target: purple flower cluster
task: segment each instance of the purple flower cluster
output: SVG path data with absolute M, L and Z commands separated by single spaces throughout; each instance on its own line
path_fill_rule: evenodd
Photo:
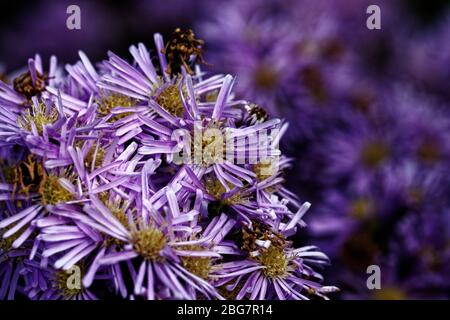
M 201 30 L 213 50 L 206 58 L 212 65 L 223 66 L 223 72 L 238 73 L 236 93 L 257 101 L 269 114 L 289 118 L 294 124 L 287 132 L 286 153 L 296 159 L 293 165 L 296 178 L 290 185 L 297 193 L 320 203 L 308 221 L 311 233 L 332 258 L 334 267 L 328 276 L 342 289 L 342 297 L 369 299 L 410 298 L 449 298 L 450 232 L 450 177 L 449 50 L 448 31 L 450 14 L 443 12 L 443 19 L 426 28 L 413 19 L 405 5 L 391 1 L 378 1 L 382 18 L 382 30 L 366 29 L 366 9 L 372 1 L 266 1 L 263 6 L 257 1 L 232 1 L 223 6 L 208 20 L 201 23 Z M 366 268 L 371 265 L 379 265 L 381 270 L 381 290 L 368 290 Z
M 307 202 L 302 203 L 284 187 L 284 173 L 291 161 L 280 154 L 277 145 L 287 127 L 280 119 L 270 118 L 255 105 L 244 100 L 236 100 L 233 91 L 234 78 L 229 75 L 207 75 L 200 69 L 202 43 L 192 32 L 177 29 L 165 46 L 161 34 L 154 35 L 156 50 L 153 58 L 143 43 L 130 47 L 132 63 L 109 51 L 107 60 L 95 65 L 80 50 L 78 62 L 61 68 L 53 55 L 47 68 L 39 55 L 29 60 L 26 70 L 15 78 L 0 82 L 0 299 L 13 299 L 17 294 L 32 299 L 100 299 L 117 297 L 127 299 L 308 299 L 314 297 L 327 298 L 328 293 L 337 291 L 337 287 L 324 285 L 319 269 L 328 264 L 328 258 L 314 246 L 300 246 L 293 240 L 305 225 L 302 218 L 311 205 Z M 228 159 L 221 161 L 209 146 L 215 142 L 206 134 L 200 142 L 200 162 L 175 162 L 174 154 L 198 152 L 181 144 L 181 132 L 204 131 L 214 129 L 238 138 L 269 131 L 274 132 L 267 140 L 247 141 L 231 148 L 231 153 L 244 153 L 244 161 L 236 163 Z M 260 151 L 269 149 L 263 158 Z

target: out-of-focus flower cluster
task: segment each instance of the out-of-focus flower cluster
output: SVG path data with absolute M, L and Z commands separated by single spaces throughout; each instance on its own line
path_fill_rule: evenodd
M 297 246 L 293 239 L 304 225 L 302 218 L 311 204 L 301 203 L 284 186 L 284 174 L 291 160 L 281 155 L 278 144 L 287 126 L 281 119 L 271 118 L 253 103 L 235 99 L 232 76 L 218 74 L 207 76 L 200 68 L 203 41 L 196 39 L 192 32 L 177 29 L 165 46 L 161 34 L 156 34 L 154 55 L 141 43 L 128 49 L 133 57 L 130 62 L 109 51 L 107 60 L 95 65 L 80 50 L 78 62 L 62 69 L 53 55 L 46 64 L 38 54 L 29 60 L 26 68 L 16 76 L 0 82 L 0 299 L 12 299 L 20 295 L 32 299 L 90 299 L 115 297 L 131 299 L 290 299 L 327 298 L 326 294 L 338 290 L 333 286 L 324 286 L 319 270 L 328 263 L 328 258 L 314 246 Z M 269 132 L 267 139 L 241 139 L 242 143 L 225 147 L 228 153 L 244 155 L 238 164 L 217 153 L 215 136 L 205 134 L 210 128 L 236 140 Z M 205 135 L 194 142 L 193 148 L 184 144 L 187 135 L 201 131 Z M 193 155 L 200 162 L 176 161 L 175 154 L 185 159 Z
M 295 159 L 291 185 L 297 193 L 320 203 L 308 221 L 311 232 L 331 256 L 335 266 L 328 274 L 342 290 L 342 297 L 391 299 L 414 298 L 448 298 L 450 290 L 449 268 L 450 264 L 450 113 L 450 61 L 449 38 L 450 14 L 445 12 L 430 25 L 421 24 L 412 17 L 405 1 L 376 1 L 381 10 L 381 30 L 369 30 L 366 26 L 366 8 L 373 2 L 361 1 L 267 1 L 251 1 L 230 1 L 220 6 L 210 18 L 202 23 L 200 31 L 211 49 L 206 59 L 213 65 L 222 67 L 224 71 L 238 74 L 236 93 L 254 100 L 270 114 L 287 118 L 294 124 L 287 132 L 286 149 Z M 381 290 L 368 290 L 366 268 L 371 265 L 379 265 L 381 270 Z

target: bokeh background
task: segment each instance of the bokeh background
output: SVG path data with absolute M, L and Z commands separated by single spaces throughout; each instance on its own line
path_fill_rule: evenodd
M 237 78 L 237 94 L 254 101 L 272 115 L 284 118 L 291 123 L 283 143 L 284 150 L 292 159 L 292 169 L 284 173 L 288 185 L 302 200 L 312 202 L 313 206 L 305 218 L 309 226 L 301 233 L 299 241 L 317 244 L 330 256 L 332 263 L 324 272 L 328 283 L 338 285 L 342 290 L 335 299 L 448 299 L 450 295 L 450 9 L 449 0 L 391 0 L 278 0 L 177 1 L 166 0 L 114 2 L 104 1 L 9 1 L 2 3 L 0 14 L 0 75 L 10 75 L 25 65 L 28 58 L 39 52 L 46 62 L 51 54 L 57 55 L 60 64 L 75 63 L 80 48 L 94 61 L 102 61 L 109 49 L 127 58 L 129 45 L 142 42 L 152 48 L 153 33 L 159 32 L 167 36 L 177 27 L 193 29 L 198 37 L 205 40 L 206 69 L 235 74 Z M 81 30 L 68 30 L 66 8 L 73 3 L 81 7 Z M 381 7 L 381 30 L 368 30 L 366 9 L 371 3 Z M 368 265 L 378 265 L 381 269 L 381 290 L 369 290 L 366 285 Z

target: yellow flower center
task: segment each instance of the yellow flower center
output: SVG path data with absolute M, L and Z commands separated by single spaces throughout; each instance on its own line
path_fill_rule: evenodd
M 212 266 L 212 262 L 210 257 L 194 257 L 182 256 L 181 259 L 183 265 L 185 269 L 203 279 L 208 279 Z M 187 246 L 179 248 L 183 250 L 196 251 L 201 251 L 205 249 L 201 246 L 195 245 Z
M 44 206 L 48 204 L 53 205 L 57 204 L 61 202 L 65 202 L 73 200 L 73 195 L 67 190 L 59 183 L 59 177 L 55 175 L 44 175 L 43 179 L 40 185 L 39 192 L 41 196 L 41 201 Z
M 160 93 L 156 99 L 156 101 L 162 108 L 175 117 L 179 117 L 183 116 L 184 111 L 184 107 L 181 100 L 181 94 L 177 84 L 170 84 Z
M 204 184 L 205 188 L 209 195 L 215 198 L 216 200 L 221 202 L 226 205 L 237 204 L 245 202 L 245 196 L 243 196 L 243 192 L 238 192 L 234 194 L 230 197 L 225 198 L 227 199 L 222 199 L 222 195 L 227 192 L 225 188 L 222 184 L 217 178 L 213 177 L 208 177 L 204 179 Z M 229 184 L 231 190 L 233 185 Z
M 130 229 L 130 223 L 126 211 L 127 202 L 120 199 L 116 201 L 110 201 L 109 196 L 107 192 L 103 192 L 99 194 L 99 198 L 102 202 L 108 209 L 111 213 L 126 229 Z M 125 244 L 124 241 L 118 239 L 110 236 L 106 236 L 105 243 L 107 247 L 115 246 L 120 247 Z
M 148 227 L 135 231 L 132 235 L 132 242 L 134 250 L 142 257 L 147 260 L 159 260 L 162 258 L 160 254 L 161 250 L 166 246 L 167 240 L 162 231 L 156 228 L 152 227 Z
M 288 270 L 289 260 L 286 254 L 282 248 L 274 246 L 270 246 L 269 248 L 260 250 L 261 254 L 255 258 L 265 267 L 262 271 L 264 275 L 269 278 L 273 278 L 282 277 L 286 275 Z
M 22 116 L 18 118 L 18 126 L 29 132 L 33 131 L 31 123 L 33 122 L 39 134 L 41 135 L 43 131 L 44 126 L 50 125 L 54 123 L 58 118 L 58 113 L 55 107 L 52 107 L 49 111 L 45 104 L 41 102 L 38 106 L 32 105 L 32 107 L 26 110 Z
M 121 94 L 115 93 L 111 93 L 104 96 L 100 99 L 96 101 L 98 106 L 97 111 L 100 116 L 104 117 L 110 114 L 112 109 L 119 107 L 130 107 L 136 104 L 136 101 L 132 98 Z M 109 121 L 114 122 L 127 116 L 131 113 L 128 112 L 117 114 L 111 117 Z
M 244 227 L 242 231 L 241 245 L 241 249 L 249 254 L 249 257 L 261 263 L 265 268 L 262 270 L 265 276 L 270 278 L 281 277 L 287 275 L 289 268 L 290 259 L 285 252 L 286 240 L 282 234 L 274 232 L 268 227 L 256 221 L 252 221 L 253 229 L 251 229 Z M 267 247 L 262 247 L 257 244 L 258 239 L 260 241 L 270 241 L 270 245 Z M 258 255 L 254 256 L 252 254 L 258 251 Z

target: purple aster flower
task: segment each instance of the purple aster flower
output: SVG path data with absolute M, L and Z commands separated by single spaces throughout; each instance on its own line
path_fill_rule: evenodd
M 58 169 L 46 170 L 40 158 L 33 155 L 29 155 L 15 167 L 11 168 L 6 171 L 9 175 L 3 177 L 7 183 L 2 183 L 2 192 L 0 196 L 0 200 L 5 203 L 6 211 L 6 215 L 0 222 L 0 231 L 2 231 L 2 238 L 8 241 L 13 241 L 12 248 L 18 248 L 29 239 L 35 241 L 35 247 L 38 243 L 36 237 L 36 233 L 37 229 L 34 222 L 47 214 L 46 206 L 62 202 L 67 202 L 76 201 L 76 193 L 72 193 L 75 189 L 70 187 L 70 179 L 73 179 L 72 172 L 68 168 Z
M 332 131 L 324 137 L 325 142 L 321 147 L 325 163 L 323 178 L 336 183 L 346 178 L 356 189 L 361 190 L 369 188 L 371 182 L 379 176 L 380 171 L 385 165 L 398 162 L 404 152 L 403 148 L 405 144 L 399 144 L 399 131 L 397 127 L 391 127 L 385 122 L 380 126 L 367 119 L 356 115 L 351 123 L 349 123 L 348 128 Z
M 32 300 L 98 300 L 97 296 L 90 290 L 78 284 L 75 279 L 73 280 L 70 278 L 80 269 L 80 274 L 83 272 L 81 267 L 77 265 L 73 268 L 74 272 L 63 270 L 58 270 L 52 267 L 52 259 L 39 258 L 39 259 L 29 260 L 25 262 L 26 266 L 23 271 L 23 275 L 25 284 L 24 290 L 28 298 Z
M 289 240 L 285 237 L 296 223 L 297 215 L 286 224 L 280 223 L 274 228 L 260 224 L 255 221 L 249 226 L 245 226 L 242 230 L 241 248 L 245 259 L 236 260 L 222 263 L 216 267 L 214 277 L 216 281 L 215 285 L 221 288 L 235 299 L 278 299 L 282 300 L 289 299 L 308 299 L 312 294 L 326 299 L 325 294 L 339 290 L 335 287 L 321 285 L 314 280 L 322 280 L 321 275 L 314 270 L 313 266 L 320 266 L 328 263 L 328 258 L 313 246 L 308 246 L 295 249 Z

